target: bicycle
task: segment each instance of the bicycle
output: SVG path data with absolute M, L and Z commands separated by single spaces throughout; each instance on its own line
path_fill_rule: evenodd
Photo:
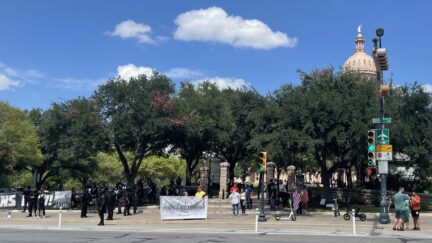
M 359 213 L 360 209 L 361 208 L 357 208 L 355 211 L 355 215 L 354 216 L 355 218 L 359 218 L 361 222 L 362 221 L 365 221 L 367 217 L 366 216 L 365 214 Z M 344 219 L 346 220 L 350 220 L 350 219 L 352 215 L 353 217 L 352 212 L 350 212 L 349 207 L 347 207 L 347 211 L 343 216 Z

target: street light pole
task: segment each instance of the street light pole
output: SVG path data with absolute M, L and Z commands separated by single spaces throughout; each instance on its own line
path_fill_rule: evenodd
M 385 173 L 380 173 L 381 181 L 381 196 L 380 209 L 379 222 L 382 224 L 388 224 L 391 222 L 388 210 L 389 209 L 388 205 L 387 194 L 387 187 L 386 182 L 387 178 Z M 387 70 L 387 63 L 385 68 L 382 68 L 377 57 L 378 48 L 382 49 L 381 42 L 381 38 L 384 34 L 384 29 L 378 28 L 376 31 L 376 35 L 379 37 L 373 39 L 374 44 L 373 55 L 376 65 L 377 69 L 377 73 L 378 87 L 381 87 L 384 83 L 383 74 L 383 70 Z M 381 121 L 383 121 L 385 116 L 384 115 L 384 95 L 380 93 L 379 100 L 379 116 Z M 379 126 L 381 130 L 385 128 L 385 123 L 381 122 Z M 388 161 L 382 161 L 382 163 L 388 163 Z

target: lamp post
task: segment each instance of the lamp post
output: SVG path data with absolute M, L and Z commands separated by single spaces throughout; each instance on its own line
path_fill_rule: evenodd
M 388 70 L 387 52 L 385 48 L 382 48 L 382 44 L 381 39 L 384 34 L 384 29 L 379 27 L 376 31 L 377 38 L 373 39 L 374 46 L 373 51 L 373 56 L 377 69 L 377 74 L 378 86 L 381 88 L 384 84 L 383 75 L 383 71 Z M 386 179 L 386 173 L 380 173 L 381 181 L 381 197 L 380 208 L 379 223 L 384 224 L 390 224 L 390 218 L 388 210 L 387 190 Z M 379 115 L 381 122 L 384 118 L 384 94 L 381 93 L 379 97 Z M 380 129 L 384 129 L 386 124 L 382 122 L 378 125 Z M 388 161 L 380 161 L 383 163 L 388 163 Z

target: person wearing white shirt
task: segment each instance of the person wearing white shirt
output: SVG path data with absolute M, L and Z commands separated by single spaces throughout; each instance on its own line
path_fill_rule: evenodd
M 236 191 L 238 190 L 234 190 L 229 196 L 230 200 L 231 199 L 233 214 L 235 216 L 239 215 L 239 210 L 240 194 Z

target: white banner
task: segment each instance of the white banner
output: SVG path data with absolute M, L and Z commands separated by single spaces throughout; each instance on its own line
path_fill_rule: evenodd
M 66 208 L 70 208 L 71 200 L 71 191 L 55 191 L 54 198 L 52 202 L 52 207 L 55 208 L 61 208 L 59 207 Z
M 53 200 L 54 198 L 54 194 L 50 192 L 48 193 L 46 193 L 45 202 L 45 206 L 47 207 L 51 207 L 52 205 Z M 21 207 L 24 207 L 25 201 L 25 199 L 23 195 L 21 198 Z
M 11 194 L 8 193 L 4 194 L 0 194 L 0 208 L 12 207 L 16 207 L 16 195 L 15 193 Z
M 160 208 L 161 220 L 182 219 L 207 219 L 208 200 L 207 197 L 201 198 L 194 197 L 190 196 L 187 197 L 183 196 L 160 196 Z

